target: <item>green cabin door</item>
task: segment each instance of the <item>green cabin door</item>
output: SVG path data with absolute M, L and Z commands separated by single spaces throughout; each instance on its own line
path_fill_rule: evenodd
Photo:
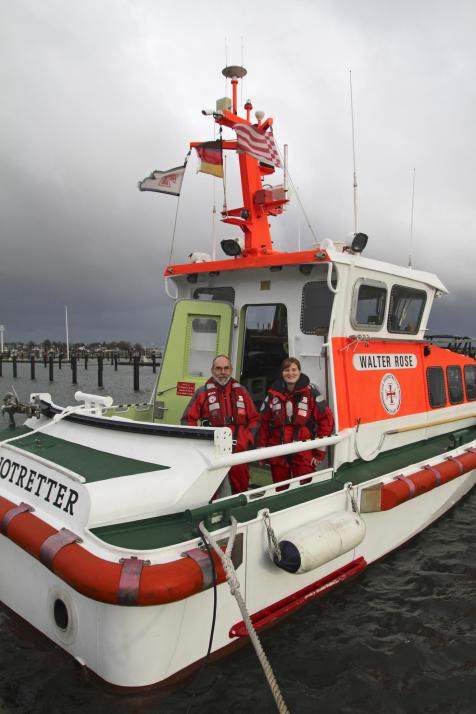
M 214 301 L 193 300 L 186 299 L 176 302 L 157 385 L 154 408 L 154 421 L 170 424 L 179 424 L 183 413 L 195 390 L 204 384 L 211 373 L 211 364 L 214 357 L 219 354 L 230 354 L 230 348 L 233 308 L 231 304 Z

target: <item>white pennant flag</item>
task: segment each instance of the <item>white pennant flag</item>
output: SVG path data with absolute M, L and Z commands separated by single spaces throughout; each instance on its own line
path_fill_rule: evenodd
M 147 191 L 160 192 L 178 196 L 180 195 L 181 188 L 184 176 L 186 164 L 173 168 L 167 171 L 160 171 L 156 170 L 152 172 L 150 176 L 139 182 L 138 185 L 140 191 Z

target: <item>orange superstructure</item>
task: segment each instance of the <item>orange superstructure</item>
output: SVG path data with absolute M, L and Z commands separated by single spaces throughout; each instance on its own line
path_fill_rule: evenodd
M 457 365 L 462 368 L 466 365 L 474 365 L 474 360 L 468 357 L 428 343 L 409 341 L 393 341 L 372 339 L 364 340 L 353 337 L 344 338 L 334 337 L 332 341 L 334 373 L 340 428 L 350 428 L 377 421 L 427 412 L 438 412 L 441 407 L 432 407 L 429 401 L 427 383 L 427 369 L 433 367 L 442 367 L 446 373 L 446 367 Z M 390 373 L 395 381 L 388 380 L 386 384 L 383 377 Z M 466 393 L 460 403 L 469 402 Z M 446 391 L 448 394 L 448 385 L 446 381 Z

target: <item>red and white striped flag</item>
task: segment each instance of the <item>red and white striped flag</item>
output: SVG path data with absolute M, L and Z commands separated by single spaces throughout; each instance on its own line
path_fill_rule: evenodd
M 245 124 L 238 123 L 232 126 L 237 136 L 237 152 L 244 153 L 249 155 L 260 161 L 279 167 L 282 165 L 272 132 L 263 133 L 253 126 Z

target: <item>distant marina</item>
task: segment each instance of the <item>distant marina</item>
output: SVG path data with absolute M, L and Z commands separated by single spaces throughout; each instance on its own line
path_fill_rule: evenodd
M 126 342 L 108 344 L 74 345 L 71 350 L 67 349 L 64 343 L 52 343 L 48 340 L 40 346 L 32 344 L 6 344 L 0 354 L 0 384 L 5 380 L 12 379 L 12 390 L 16 391 L 15 385 L 18 379 L 24 389 L 27 381 L 31 382 L 30 392 L 39 390 L 33 388 L 35 382 L 40 382 L 48 387 L 45 391 L 55 391 L 53 385 L 59 381 L 62 392 L 68 381 L 73 389 L 72 394 L 77 390 L 80 383 L 87 383 L 93 391 L 106 389 L 104 381 L 105 371 L 108 376 L 108 381 L 117 384 L 120 369 L 120 389 L 128 392 L 128 399 L 137 401 L 137 393 L 141 392 L 141 385 L 150 383 L 151 389 L 162 358 L 163 348 L 144 348 L 138 344 L 132 345 Z M 115 373 L 117 378 L 109 379 L 110 373 Z
M 2 400 L 7 392 L 16 393 L 21 401 L 28 403 L 30 393 L 49 393 L 57 404 L 63 406 L 77 404 L 74 395 L 77 391 L 113 396 L 115 404 L 138 402 L 143 403 L 149 400 L 157 375 L 151 362 L 118 360 L 117 363 L 108 359 L 99 360 L 92 356 L 86 364 L 85 359 L 78 359 L 75 366 L 74 358 L 72 363 L 65 360 L 48 360 L 45 367 L 43 360 L 34 360 L 34 376 L 32 380 L 32 364 L 30 359 L 7 360 L 4 356 L 0 363 L 0 396 Z M 157 371 L 161 360 L 156 360 Z

